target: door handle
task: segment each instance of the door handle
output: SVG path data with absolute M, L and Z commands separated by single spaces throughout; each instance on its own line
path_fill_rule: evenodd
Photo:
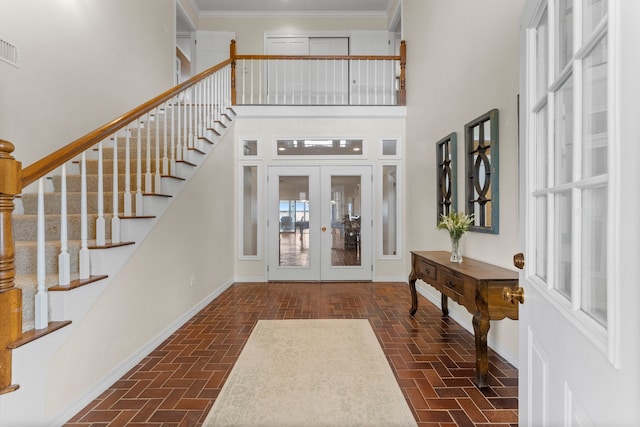
M 324 225 L 321 229 L 322 232 L 326 232 L 327 229 Z
M 524 289 L 521 287 L 517 287 L 513 288 L 509 287 L 504 287 L 502 291 L 502 295 L 504 300 L 512 304 L 516 304 L 516 301 L 521 304 L 525 303 L 524 302 Z
M 525 265 L 525 261 L 524 254 L 522 253 L 518 253 L 514 255 L 513 259 L 513 263 L 515 267 L 521 270 L 523 269 Z

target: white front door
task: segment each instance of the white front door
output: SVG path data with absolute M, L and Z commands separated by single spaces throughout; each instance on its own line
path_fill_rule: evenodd
M 371 166 L 307 166 L 301 167 L 270 167 L 268 174 L 268 261 L 268 280 L 372 280 L 372 243 Z
M 637 268 L 638 242 L 637 209 L 628 216 L 621 211 L 624 205 L 638 206 L 637 181 L 625 198 L 620 191 L 630 188 L 622 177 L 639 177 L 623 153 L 637 153 L 638 140 L 626 141 L 620 137 L 626 125 L 621 121 L 623 107 L 632 105 L 623 101 L 620 74 L 620 28 L 622 4 L 638 18 L 638 2 L 595 0 L 530 0 L 524 10 L 521 29 L 521 185 L 522 239 L 526 262 L 519 278 L 525 293 L 525 304 L 520 307 L 519 425 L 526 426 L 630 426 L 640 423 L 639 300 Z M 633 256 L 625 255 L 625 248 L 633 248 Z M 620 221 L 630 221 L 629 227 Z

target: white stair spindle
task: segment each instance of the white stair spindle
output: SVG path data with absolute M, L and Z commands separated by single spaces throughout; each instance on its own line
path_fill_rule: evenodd
M 128 217 L 132 216 L 132 200 L 131 189 L 130 152 L 130 129 L 128 126 L 125 130 L 125 160 L 124 164 L 125 168 L 125 184 L 124 201 L 123 199 L 124 207 L 124 216 Z
M 160 136 L 159 132 L 158 115 L 159 111 L 156 107 L 154 118 L 155 136 L 155 170 L 154 193 L 161 193 L 161 178 L 160 155 Z
M 44 179 L 40 178 L 38 182 L 38 196 L 37 219 L 37 292 L 35 296 L 35 329 L 42 329 L 47 327 L 48 323 L 48 297 L 45 280 L 46 276 L 45 253 L 45 247 L 46 243 L 45 236 L 44 192 Z
M 176 115 L 177 115 L 177 123 L 173 130 L 174 134 L 177 135 L 176 152 L 176 160 L 183 160 L 182 155 L 182 140 L 181 115 L 182 117 L 181 101 L 178 99 Z
M 175 100 L 172 100 L 169 106 L 171 110 L 171 126 L 170 139 L 171 137 L 170 146 L 170 171 L 171 175 L 176 175 L 176 136 L 175 117 L 174 113 L 176 108 L 175 107 Z
M 104 206 L 104 190 L 103 185 L 104 181 L 103 164 L 103 145 L 101 140 L 98 145 L 98 169 L 97 214 L 98 216 L 96 220 L 96 245 L 101 246 L 105 246 L 105 229 Z
M 167 114 L 168 114 L 166 101 L 162 108 L 163 134 L 163 146 L 162 169 L 162 173 L 165 175 L 170 175 L 169 169 L 168 148 L 167 120 L 168 119 Z M 156 123 L 157 126 L 157 120 Z
M 118 167 L 118 153 L 117 132 L 113 136 L 113 173 L 112 204 L 111 237 L 111 242 L 115 244 L 120 242 L 121 239 L 120 234 L 119 202 Z
M 61 193 L 60 197 L 61 201 L 60 218 L 60 243 L 61 247 L 58 259 L 58 281 L 60 286 L 68 286 L 70 282 L 70 255 L 68 251 L 68 230 L 67 203 L 66 163 L 61 166 Z
M 261 104 L 262 102 L 262 93 L 263 95 L 262 86 L 262 64 L 262 60 L 260 60 L 260 65 L 258 68 L 259 80 L 258 78 L 259 93 L 258 97 L 259 99 L 258 103 Z
M 181 154 L 182 160 L 188 160 L 188 149 L 189 145 L 188 128 L 188 110 L 189 108 L 185 98 L 182 110 L 184 114 L 183 121 L 183 129 L 180 130 L 183 135 L 182 152 Z M 186 90 L 184 93 L 186 94 Z
M 87 219 L 87 191 L 86 168 L 86 155 L 84 151 L 81 156 L 81 212 L 80 217 L 81 225 L 81 248 L 79 252 L 79 278 L 84 280 L 90 278 L 90 258 L 87 240 Z
M 250 101 L 253 105 L 254 93 L 254 62 L 252 59 L 250 62 L 250 84 L 251 90 L 250 97 Z M 243 98 L 243 105 L 244 103 L 244 96 Z
M 149 123 L 150 125 L 150 115 L 151 114 L 147 113 L 146 118 L 147 127 L 146 128 L 146 162 L 145 185 L 145 192 L 149 193 L 153 193 L 152 186 L 151 160 L 151 147 L 150 128 Z
M 139 118 L 137 123 L 136 144 L 136 182 L 135 205 L 135 216 L 143 216 L 142 189 L 142 151 L 141 130 L 141 126 L 143 126 L 143 121 Z M 149 127 L 149 123 L 147 120 L 146 126 Z

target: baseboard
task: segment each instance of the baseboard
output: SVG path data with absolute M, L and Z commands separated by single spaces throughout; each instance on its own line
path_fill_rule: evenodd
M 454 310 L 452 306 L 455 302 L 449 301 L 449 317 L 451 318 L 472 334 L 474 334 L 473 326 L 471 322 L 472 318 L 464 308 L 459 311 Z M 417 292 L 439 308 L 441 308 L 440 293 L 434 290 L 430 286 L 419 281 L 416 281 L 416 288 Z M 515 367 L 518 368 L 518 356 L 507 350 L 489 337 L 487 342 L 488 346 Z
M 266 282 L 268 281 L 265 276 L 257 276 L 253 277 L 236 277 L 235 279 L 235 283 L 255 283 Z
M 373 282 L 389 282 L 393 283 L 398 282 L 406 283 L 407 281 L 407 276 L 380 276 L 376 275 L 373 280 Z
M 214 300 L 234 283 L 234 280 L 229 280 L 192 308 L 177 319 L 171 324 L 115 368 L 101 380 L 83 394 L 81 398 L 67 406 L 67 408 L 61 411 L 54 417 L 48 421 L 48 425 L 52 427 L 62 425 L 74 416 L 95 399 L 149 354 L 170 336 L 190 319 L 207 305 Z

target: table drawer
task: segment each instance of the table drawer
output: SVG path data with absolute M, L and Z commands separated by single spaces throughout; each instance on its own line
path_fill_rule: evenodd
M 429 279 L 436 280 L 436 266 L 430 263 L 429 263 L 422 259 L 415 259 L 414 264 L 415 272 L 417 276 L 423 279 Z
M 464 281 L 463 279 L 452 274 L 446 271 L 441 271 L 439 279 L 439 283 L 446 288 L 447 288 L 462 296 L 464 293 Z

